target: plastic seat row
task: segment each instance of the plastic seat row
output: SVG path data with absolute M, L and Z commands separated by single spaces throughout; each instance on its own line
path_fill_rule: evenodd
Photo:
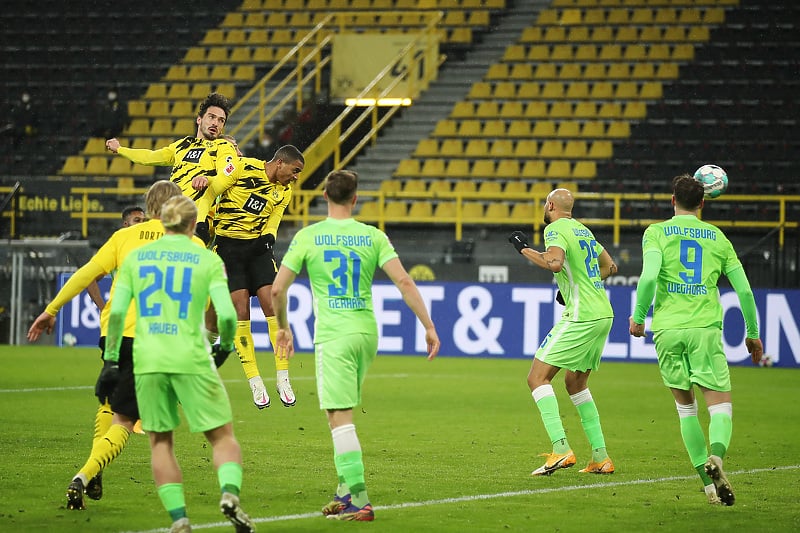
M 504 53 L 503 61 L 510 62 L 521 62 L 528 65 L 532 71 L 531 61 L 568 61 L 591 62 L 598 61 L 607 62 L 630 61 L 675 61 L 684 62 L 693 60 L 695 52 L 694 45 L 690 43 L 669 44 L 665 43 L 656 43 L 647 45 L 639 43 L 632 43 L 624 45 L 614 43 L 598 44 L 566 44 L 536 44 L 530 45 L 518 44 L 510 45 Z
M 489 8 L 493 10 L 498 10 L 506 8 L 506 0 L 245 0 L 240 8 L 242 11 L 279 10 L 295 11 L 308 9 L 331 10 L 357 10 L 382 9 L 386 10 L 397 9 L 412 9 L 425 10 L 454 9 L 458 8 L 467 9 Z
M 703 8 L 684 6 L 682 7 L 643 7 L 631 8 L 625 7 L 565 8 L 561 9 L 549 8 L 541 11 L 538 18 L 538 25 L 557 24 L 565 25 L 582 24 L 720 24 L 724 22 L 725 12 L 724 7 L 707 7 Z
M 218 64 L 213 66 L 199 65 L 186 66 L 186 65 L 171 65 L 163 79 L 167 81 L 203 81 L 207 80 L 216 81 L 240 81 L 242 82 L 255 80 L 255 65 L 240 65 L 234 66 L 226 64 Z
M 648 25 L 640 26 L 578 25 L 564 26 L 558 25 L 552 26 L 539 25 L 526 27 L 522 32 L 519 42 L 528 44 L 546 42 L 553 43 L 564 42 L 575 43 L 592 42 L 596 43 L 631 42 L 671 42 L 675 43 L 696 42 L 707 42 L 710 37 L 709 27 L 697 25 L 686 26 L 682 25 Z
M 547 118 L 554 119 L 558 118 L 615 119 L 638 119 L 646 117 L 646 103 L 640 100 L 623 103 L 616 101 L 603 102 L 589 101 L 576 102 L 564 101 L 549 102 L 545 101 L 532 101 L 525 104 L 520 101 L 509 101 L 501 103 L 494 101 L 462 101 L 455 104 L 448 118 L 457 119 L 481 118 L 486 119 L 515 119 L 528 118 L 532 119 Z
M 387 195 L 403 192 L 408 193 L 427 193 L 434 198 L 437 194 L 448 193 L 460 193 L 466 196 L 488 196 L 502 194 L 524 195 L 530 192 L 540 194 L 548 194 L 553 188 L 550 182 L 542 181 L 536 181 L 529 189 L 529 183 L 523 180 L 508 181 L 504 183 L 496 180 L 475 180 L 461 179 L 453 181 L 442 179 L 428 181 L 421 179 L 388 179 L 381 182 L 380 191 Z M 567 188 L 573 192 L 577 192 L 578 188 L 577 182 L 562 182 L 557 184 L 555 188 Z
M 160 83 L 151 83 L 147 88 L 143 98 L 147 100 L 160 100 L 158 99 L 179 100 L 186 99 L 197 102 L 203 99 L 210 93 L 215 92 L 222 94 L 231 99 L 236 96 L 236 88 L 234 83 L 224 83 L 214 84 L 207 82 L 196 82 L 192 83 L 182 82 L 174 82 L 166 83 L 162 82 Z
M 125 135 L 130 136 L 140 136 L 171 137 L 178 138 L 196 134 L 197 128 L 195 119 L 187 118 L 180 119 L 162 118 L 153 119 L 141 118 L 133 118 L 128 126 L 125 130 Z
M 561 180 L 594 178 L 597 174 L 596 161 L 586 160 L 581 161 L 559 160 L 547 161 L 543 159 L 501 159 L 497 161 L 490 159 L 478 159 L 472 163 L 465 159 L 452 159 L 435 158 L 431 159 L 402 159 L 392 177 L 460 178 L 514 180 L 512 179 L 552 179 Z
M 62 175 L 79 176 L 100 176 L 105 175 L 136 176 L 153 176 L 156 167 L 134 164 L 122 157 L 95 156 L 84 157 L 77 155 L 75 156 L 67 156 L 63 167 L 58 173 Z
M 516 99 L 531 100 L 540 99 L 549 100 L 568 99 L 573 100 L 590 99 L 601 100 L 624 99 L 648 99 L 652 100 L 661 98 L 663 89 L 662 83 L 658 81 L 573 81 L 569 82 L 549 81 L 541 83 L 530 81 L 517 84 L 513 82 L 498 83 L 491 87 L 487 87 L 486 82 L 478 82 L 471 87 L 468 98 L 477 100 L 488 99 L 499 99 L 512 100 Z M 497 80 L 493 71 L 494 64 L 486 75 L 486 80 Z
M 612 120 L 608 121 L 596 120 L 563 120 L 559 121 L 553 120 L 515 120 L 507 121 L 496 119 L 486 120 L 468 119 L 462 120 L 444 119 L 437 122 L 432 134 L 433 138 L 454 137 L 474 138 L 479 137 L 501 138 L 505 137 L 520 138 L 527 138 L 531 137 L 542 139 L 550 137 L 571 138 L 625 138 L 630 136 L 630 123 L 626 121 Z
M 459 215 L 458 204 L 454 201 L 441 201 L 415 200 L 411 202 L 396 200 L 389 200 L 384 206 L 384 216 L 391 222 L 432 222 L 451 223 L 456 221 Z M 485 204 L 480 202 L 462 202 L 460 217 L 467 224 L 498 223 L 510 223 L 534 218 L 535 208 L 528 202 L 512 202 L 493 201 Z M 367 201 L 362 204 L 356 218 L 362 220 L 376 220 L 380 215 L 380 206 L 378 201 Z
M 278 61 L 290 51 L 292 46 L 210 46 L 206 47 L 198 46 L 189 48 L 183 58 L 184 63 L 192 64 L 199 63 L 203 64 L 230 63 L 236 64 L 243 63 L 255 63 L 260 64 Z
M 308 30 L 322 21 L 331 12 L 327 10 L 305 10 L 292 13 L 280 12 L 229 12 L 220 26 L 228 30 L 243 29 L 272 28 L 289 27 Z M 332 23 L 350 26 L 418 26 L 426 24 L 431 17 L 430 12 L 416 10 L 410 11 L 389 11 L 385 13 L 378 11 L 366 11 L 350 13 L 346 11 L 338 12 Z M 444 26 L 461 26 L 488 27 L 490 20 L 490 9 L 448 9 L 440 23 Z
M 510 157 L 524 158 L 535 157 L 550 159 L 566 158 L 571 159 L 604 159 L 610 157 L 612 153 L 612 142 L 607 140 L 597 140 L 593 141 L 549 139 L 544 140 L 530 139 L 517 140 L 507 139 L 499 139 L 491 141 L 484 139 L 467 139 L 449 138 L 441 141 L 434 139 L 421 139 L 413 153 L 415 157 L 428 157 L 467 158 L 471 159 L 490 158 L 496 159 Z
M 150 101 L 140 100 L 130 100 L 128 103 L 128 113 L 130 117 L 171 118 L 185 118 L 195 116 L 197 110 L 195 104 L 190 100 L 178 100 L 174 101 L 164 100 L 154 100 Z
M 537 82 L 552 80 L 666 80 L 678 79 L 680 65 L 676 62 L 650 62 L 642 60 L 633 62 L 588 63 L 570 62 L 561 63 L 546 61 L 537 63 L 533 68 L 532 73 L 530 68 L 519 63 L 509 65 L 493 64 L 489 69 L 485 78 L 489 81 L 508 81 L 516 84 L 513 93 L 508 85 L 500 86 L 504 97 L 518 97 L 525 98 L 532 94 L 537 94 L 536 88 L 527 84 L 534 78 Z M 476 89 L 484 89 L 479 85 Z

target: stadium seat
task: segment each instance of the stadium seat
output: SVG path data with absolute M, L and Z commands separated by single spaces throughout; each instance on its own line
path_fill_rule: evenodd
M 533 204 L 529 202 L 517 202 L 512 205 L 510 216 L 510 219 L 515 222 L 532 222 L 537 217 L 536 210 Z
M 406 221 L 408 209 L 407 205 L 405 201 L 390 201 L 386 202 L 384 214 L 387 219 L 391 219 L 395 222 L 401 222 Z
M 483 195 L 501 194 L 502 188 L 500 183 L 496 181 L 484 180 L 486 181 L 481 181 L 478 185 L 478 192 Z
M 422 200 L 414 199 L 411 203 L 408 213 L 408 219 L 412 220 L 416 220 L 430 218 L 433 216 L 433 206 L 431 202 L 426 200 Z
M 485 218 L 496 223 L 509 223 L 509 205 L 501 201 L 494 200 L 488 203 L 484 215 Z
M 453 192 L 456 193 L 471 195 L 477 192 L 477 187 L 475 181 L 469 180 L 458 180 L 453 188 Z
M 458 128 L 458 136 L 463 137 L 478 137 L 482 135 L 483 124 L 478 120 L 469 119 L 460 121 Z
M 495 170 L 495 164 L 493 160 L 485 159 L 481 159 L 474 162 L 471 169 L 471 177 L 476 180 L 483 179 L 492 179 L 496 177 Z
M 85 161 L 84 157 L 72 155 L 67 157 L 63 166 L 59 174 L 70 175 L 79 175 L 84 174 L 85 168 Z
M 108 166 L 109 160 L 106 156 L 92 156 L 87 159 L 86 166 L 84 170 L 86 175 L 106 175 L 108 170 Z
M 414 151 L 413 155 L 417 157 L 435 157 L 439 155 L 439 142 L 434 139 L 420 139 L 417 144 L 416 148 Z
M 454 220 L 456 216 L 457 209 L 456 202 L 452 201 L 441 201 L 436 204 L 435 210 L 435 215 L 437 219 L 442 220 Z
M 422 180 L 416 179 L 412 179 L 410 180 L 405 180 L 403 184 L 403 192 L 408 193 L 422 194 L 426 193 L 427 189 L 426 183 Z
M 462 156 L 464 152 L 464 148 L 461 139 L 445 139 L 440 143 L 438 154 L 445 157 Z
M 90 155 L 101 155 L 106 153 L 105 139 L 97 137 L 90 137 L 86 142 L 82 151 L 83 154 Z
M 420 170 L 420 161 L 417 159 L 402 159 L 398 164 L 398 168 L 394 171 L 393 176 L 406 177 L 406 176 L 410 177 L 419 176 L 421 175 Z
M 427 189 L 428 194 L 434 197 L 443 193 L 449 193 L 451 190 L 451 183 L 446 180 L 433 180 L 429 185 Z M 449 164 L 448 166 L 448 174 L 449 172 Z M 462 159 L 457 161 L 463 161 Z
M 432 134 L 433 136 L 440 137 L 445 137 L 456 136 L 458 127 L 458 122 L 448 119 L 439 120 L 436 125 Z M 480 123 L 478 126 L 480 127 Z
M 446 166 L 446 176 L 454 178 L 465 178 L 470 176 L 470 164 L 468 159 L 450 159 Z
M 505 158 L 507 159 L 501 159 L 497 164 L 495 171 L 496 176 L 501 179 L 517 179 L 520 175 L 520 162 L 516 159 Z
M 509 181 L 505 183 L 503 190 L 505 193 L 523 196 L 527 195 L 528 191 L 528 184 L 524 181 L 519 180 L 515 181 Z
M 423 161 L 420 174 L 424 177 L 441 179 L 447 175 L 445 170 L 446 164 L 444 159 L 434 158 L 436 159 L 426 159 Z

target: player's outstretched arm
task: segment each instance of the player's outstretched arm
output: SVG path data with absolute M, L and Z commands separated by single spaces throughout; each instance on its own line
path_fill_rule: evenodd
M 384 271 L 398 288 L 403 296 L 404 301 L 415 314 L 425 328 L 426 333 L 426 337 L 428 360 L 435 358 L 440 348 L 440 341 L 433 322 L 430 316 L 420 293 L 416 285 L 407 272 L 399 259 L 395 257 L 386 262 L 382 267 Z
M 758 365 L 763 355 L 763 346 L 759 336 L 759 332 L 756 307 L 753 293 L 747 277 L 743 268 L 739 267 L 726 274 L 729 280 L 738 297 L 745 322 L 746 330 L 746 336 L 745 343 L 753 363 Z

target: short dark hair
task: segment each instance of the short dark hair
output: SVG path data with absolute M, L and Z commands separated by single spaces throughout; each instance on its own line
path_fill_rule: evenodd
M 676 204 L 680 207 L 687 210 L 694 210 L 700 208 L 702 202 L 704 197 L 704 189 L 701 183 L 688 174 L 677 175 L 673 180 L 673 193 L 675 197 Z
M 353 199 L 357 189 L 358 179 L 357 173 L 353 171 L 343 170 L 336 170 L 329 173 L 325 180 L 324 190 L 329 200 L 336 204 L 344 205 Z
M 127 217 L 131 215 L 134 212 L 140 212 L 145 213 L 145 210 L 141 207 L 137 205 L 133 205 L 125 208 L 122 212 L 121 217 L 123 222 L 125 221 Z
M 209 107 L 213 106 L 221 108 L 225 113 L 226 121 L 230 114 L 230 102 L 228 98 L 221 94 L 217 93 L 210 93 L 200 105 L 198 112 L 198 117 L 203 117 L 206 113 Z
M 291 162 L 298 161 L 305 164 L 305 160 L 303 154 L 299 149 L 292 145 L 285 145 L 276 150 L 272 160 L 280 159 L 285 162 Z

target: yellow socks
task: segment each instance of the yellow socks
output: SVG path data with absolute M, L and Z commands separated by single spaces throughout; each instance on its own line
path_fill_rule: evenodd
M 234 343 L 236 348 L 243 368 L 246 376 L 249 379 L 260 375 L 257 364 L 251 329 L 251 322 L 249 321 L 238 321 Z

